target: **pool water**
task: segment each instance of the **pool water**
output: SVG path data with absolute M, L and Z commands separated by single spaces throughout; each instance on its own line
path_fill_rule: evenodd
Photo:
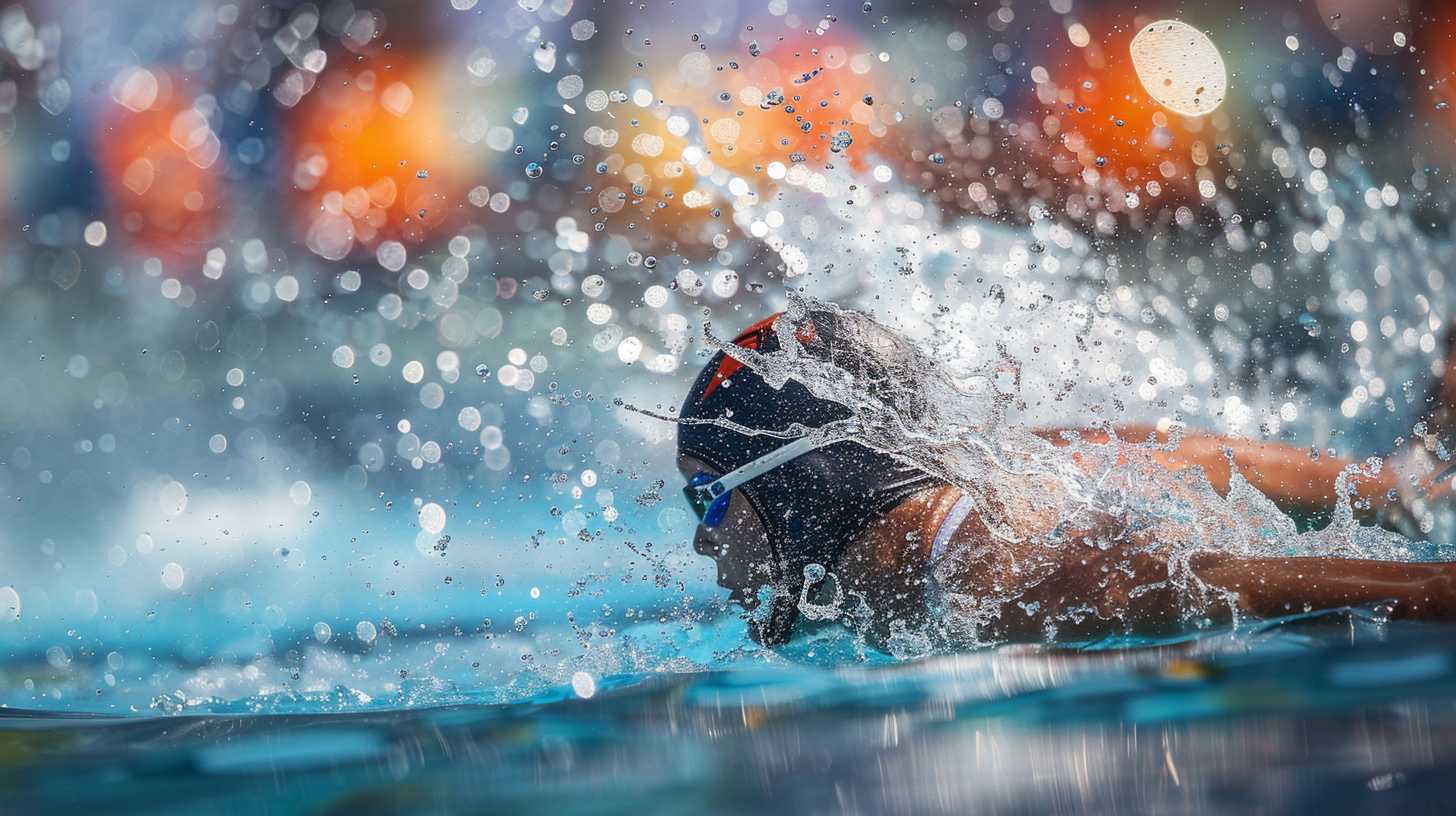
M 1436 813 L 1456 786 L 1456 627 L 1383 621 L 1377 610 L 1353 609 L 1315 614 L 1163 643 L 1100 643 L 1076 648 L 1010 647 L 911 661 L 817 667 L 803 650 L 792 658 L 764 655 L 715 671 L 627 673 L 603 677 L 589 689 L 560 685 L 507 704 L 470 700 L 409 707 L 348 699 L 258 702 L 267 713 L 242 712 L 231 706 L 162 716 L 113 716 L 6 709 L 0 719 L 0 779 L 14 812 L 295 813 L 446 812 L 737 812 L 1152 813 Z

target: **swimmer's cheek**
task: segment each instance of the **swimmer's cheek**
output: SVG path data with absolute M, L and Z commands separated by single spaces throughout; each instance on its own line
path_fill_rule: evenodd
M 733 564 L 725 558 L 729 549 L 718 542 L 713 534 L 700 524 L 694 536 L 693 547 L 698 554 L 713 559 L 715 563 L 716 583 L 721 588 L 730 590 L 729 601 L 746 605 L 749 598 L 744 589 L 749 583 L 747 575 L 737 575 Z

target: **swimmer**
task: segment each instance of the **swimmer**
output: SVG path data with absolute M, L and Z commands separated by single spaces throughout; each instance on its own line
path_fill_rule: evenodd
M 1456 620 L 1456 563 L 1420 563 L 1324 556 L 1267 557 L 1236 546 L 1211 546 L 1263 526 L 1257 507 L 1216 499 L 1244 479 L 1286 513 L 1320 513 L 1334 508 L 1338 477 L 1352 462 L 1284 445 L 1187 432 L 1178 444 L 1121 449 L 1111 472 L 1133 486 L 1151 484 L 1190 511 L 1179 518 L 1081 506 L 1065 480 L 1002 460 L 983 480 L 945 479 L 923 460 L 867 447 L 851 433 L 830 437 L 824 429 L 853 427 L 852 411 L 791 378 L 775 389 L 759 373 L 764 356 L 794 342 L 801 359 L 831 364 L 890 403 L 908 397 L 863 349 L 880 340 L 911 356 L 912 366 L 933 367 L 934 363 L 862 314 L 814 308 L 795 319 L 781 313 L 751 326 L 711 359 L 686 397 L 678 423 L 678 466 L 686 482 L 684 493 L 700 520 L 693 547 L 717 562 L 719 583 L 747 610 L 751 635 L 766 646 L 786 643 L 799 614 L 801 598 L 819 604 L 804 591 L 806 569 L 842 599 L 863 600 L 872 639 L 882 644 L 897 631 L 922 631 L 955 620 L 968 622 L 974 642 L 1085 640 L 1115 634 L 1166 634 L 1239 616 L 1276 617 L 1304 611 L 1384 602 L 1393 617 Z M 1353 484 L 1355 513 L 1379 521 L 1384 511 L 1422 503 L 1447 474 L 1430 467 L 1416 476 L 1387 467 L 1367 470 Z M 1028 432 L 1022 461 L 1059 456 L 1077 461 L 1114 441 L 1106 431 Z M 1112 430 L 1122 442 L 1168 441 L 1144 427 Z M 1058 450 L 1076 444 L 1076 455 Z

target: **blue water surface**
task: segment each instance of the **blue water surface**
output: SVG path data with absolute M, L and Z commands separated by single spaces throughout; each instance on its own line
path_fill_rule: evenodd
M 212 813 L 508 812 L 732 812 L 768 808 L 801 812 L 962 812 L 1435 813 L 1456 787 L 1456 628 L 1388 622 L 1368 610 L 1343 610 L 1159 643 L 996 649 L 908 662 L 816 663 L 813 651 L 834 649 L 834 633 L 811 635 L 786 656 L 755 652 L 703 671 L 619 672 L 591 684 L 547 684 L 510 702 L 494 702 L 491 694 L 457 688 L 423 704 L 404 696 L 365 700 L 348 692 L 262 695 L 242 703 L 192 704 L 169 714 L 93 715 L 8 708 L 0 718 L 0 781 L 22 811 L 56 808 L 111 812 Z

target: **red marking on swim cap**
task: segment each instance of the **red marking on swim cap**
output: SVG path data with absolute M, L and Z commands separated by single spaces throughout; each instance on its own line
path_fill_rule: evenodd
M 734 339 L 733 344 L 746 348 L 757 349 L 761 340 L 761 336 L 769 331 L 782 313 L 777 313 L 759 321 L 747 328 Z
M 733 343 L 741 347 L 756 350 L 760 345 L 762 336 L 771 329 L 780 314 L 775 314 L 752 325 L 734 339 Z M 712 378 L 702 393 L 701 399 L 706 400 L 728 378 L 742 368 L 743 364 L 736 359 L 725 354 Z
M 712 393 L 716 391 L 723 381 L 735 373 L 742 367 L 742 363 L 735 359 L 725 355 L 717 370 L 702 394 L 702 399 L 706 400 Z
M 782 313 L 777 313 L 757 322 L 746 329 L 734 339 L 733 344 L 744 348 L 756 350 L 760 347 L 765 336 L 772 330 L 773 326 Z M 700 399 L 705 400 L 718 389 L 721 384 L 744 366 L 736 359 L 725 354 L 713 377 L 704 389 Z M 806 344 L 815 338 L 814 326 L 810 323 L 796 333 L 796 337 Z

